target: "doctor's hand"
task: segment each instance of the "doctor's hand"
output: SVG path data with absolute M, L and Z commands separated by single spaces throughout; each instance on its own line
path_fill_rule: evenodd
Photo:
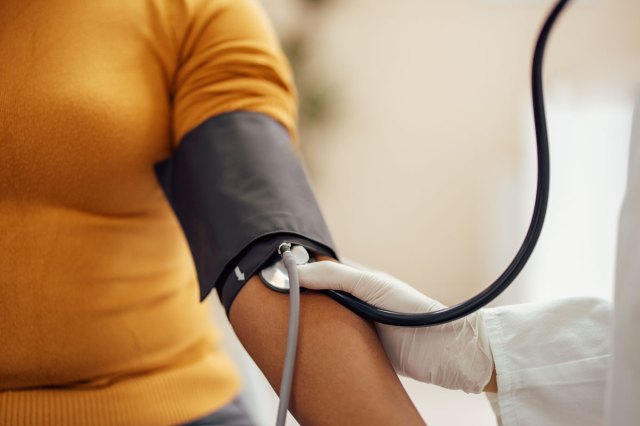
M 421 328 L 403 327 L 375 324 L 385 350 L 397 373 L 421 381 L 450 389 L 459 389 L 469 393 L 479 393 L 485 390 L 492 390 L 487 385 L 493 380 L 494 364 L 483 322 L 481 310 L 462 319 L 441 325 Z M 345 291 L 370 304 L 383 309 L 408 313 L 420 313 L 440 310 L 445 306 L 429 298 L 407 284 L 387 274 L 362 270 L 334 262 L 322 261 L 298 267 L 300 282 L 303 287 L 316 290 L 329 289 Z

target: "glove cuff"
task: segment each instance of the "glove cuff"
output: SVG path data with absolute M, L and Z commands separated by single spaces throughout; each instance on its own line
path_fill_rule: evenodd
M 469 349 L 468 360 L 461 365 L 461 369 L 464 373 L 465 379 L 460 389 L 467 393 L 481 393 L 489 382 L 493 373 L 494 367 L 494 363 L 488 336 L 483 316 L 483 311 L 480 310 L 475 313 L 465 318 L 465 327 L 468 327 L 469 337 Z

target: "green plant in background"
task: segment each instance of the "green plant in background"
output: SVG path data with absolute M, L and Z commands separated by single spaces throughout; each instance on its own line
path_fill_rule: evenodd
M 333 101 L 332 92 L 328 85 L 314 70 L 310 60 L 313 54 L 313 40 L 320 30 L 321 23 L 319 18 L 333 0 L 298 0 L 298 23 L 295 28 L 282 38 L 282 44 L 291 64 L 294 74 L 299 97 L 299 124 L 301 133 L 306 134 L 326 123 L 331 117 L 331 109 Z

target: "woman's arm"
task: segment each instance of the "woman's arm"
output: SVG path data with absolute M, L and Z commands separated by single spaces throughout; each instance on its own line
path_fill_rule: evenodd
M 373 326 L 326 296 L 308 292 L 301 295 L 300 329 L 296 364 L 290 410 L 302 425 L 364 424 L 369 425 L 424 425 L 423 421 L 403 388 L 384 351 Z M 264 286 L 256 276 L 247 282 L 230 309 L 230 321 L 242 343 L 261 369 L 273 387 L 278 393 L 282 371 L 288 324 L 289 297 L 273 291 Z

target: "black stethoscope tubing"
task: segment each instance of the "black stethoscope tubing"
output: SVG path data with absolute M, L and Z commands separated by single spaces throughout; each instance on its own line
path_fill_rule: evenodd
M 514 258 L 503 273 L 486 289 L 462 303 L 433 312 L 408 314 L 381 309 L 368 304 L 345 292 L 326 290 L 327 294 L 335 300 L 366 319 L 383 324 L 410 327 L 432 326 L 449 322 L 465 317 L 490 303 L 510 285 L 522 270 L 533 252 L 542 230 L 548 202 L 550 173 L 548 136 L 543 93 L 542 72 L 544 52 L 548 37 L 555 22 L 569 0 L 559 0 L 547 18 L 540 32 L 534 52 L 532 68 L 532 98 L 536 136 L 538 171 L 536 197 L 531 221 L 525 238 Z

